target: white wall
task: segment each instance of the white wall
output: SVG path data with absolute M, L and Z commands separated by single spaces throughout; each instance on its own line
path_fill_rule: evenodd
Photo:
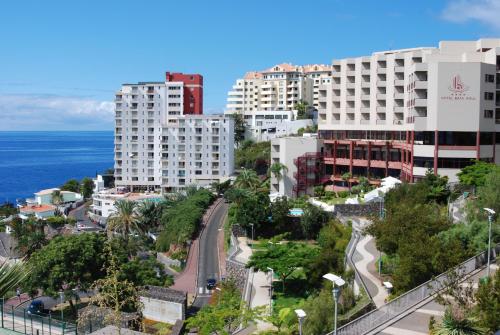
M 143 316 L 147 319 L 165 323 L 174 324 L 178 320 L 184 320 L 185 316 L 184 305 L 179 303 L 172 302 L 150 298 L 141 296 L 140 300 L 143 304 L 144 307 L 142 311 Z

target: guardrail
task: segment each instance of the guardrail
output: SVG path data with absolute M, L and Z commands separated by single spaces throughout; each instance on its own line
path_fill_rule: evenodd
M 13 306 L 8 307 L 2 303 L 0 306 L 0 324 L 1 328 L 12 330 L 19 333 L 37 335 L 54 335 L 77 334 L 77 330 L 76 325 L 55 319 L 50 314 L 46 315 L 29 314 L 26 309 L 16 308 Z
M 450 277 L 449 274 L 454 273 L 465 276 L 480 268 L 486 264 L 486 251 L 484 251 L 465 261 L 453 269 L 442 274 L 433 279 L 426 282 L 392 300 L 386 304 L 348 323 L 337 330 L 337 335 L 359 335 L 366 334 L 370 332 L 390 321 L 414 306 L 428 298 L 444 288 Z M 490 250 L 493 254 L 493 260 L 500 251 L 500 243 Z M 332 331 L 326 335 L 333 335 Z

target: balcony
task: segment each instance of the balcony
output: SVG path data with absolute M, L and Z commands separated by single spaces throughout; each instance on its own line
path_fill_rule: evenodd
M 386 94 L 384 93 L 377 93 L 376 96 L 377 100 L 385 100 L 386 98 Z
M 395 106 L 393 109 L 394 113 L 403 113 L 404 111 L 404 107 L 400 106 Z
M 428 87 L 428 85 L 427 81 L 422 81 L 419 80 L 415 81 L 415 89 L 427 89 Z
M 370 119 L 361 119 L 360 122 L 360 124 L 370 124 Z
M 425 98 L 417 98 L 415 99 L 415 103 L 414 107 L 427 107 L 427 99 Z
M 393 122 L 394 125 L 403 125 L 403 120 L 401 119 L 394 119 Z
M 370 107 L 361 107 L 360 109 L 361 113 L 369 113 L 370 111 Z
M 394 81 L 394 85 L 397 86 L 404 86 L 404 80 L 402 79 L 395 79 Z
M 378 80 L 377 82 L 377 86 L 380 87 L 386 87 L 386 81 L 384 80 Z
M 353 82 L 349 82 L 346 84 L 346 88 L 349 89 L 355 89 L 355 83 Z
M 345 124 L 354 124 L 355 122 L 355 120 L 353 119 L 346 119 L 345 122 Z
M 378 67 L 377 70 L 377 74 L 386 74 L 387 72 L 387 68 L 382 67 Z
M 362 81 L 361 83 L 361 87 L 364 88 L 370 88 L 371 86 L 371 85 L 370 81 Z
M 404 93 L 394 93 L 394 99 L 404 99 Z
M 380 106 L 376 107 L 376 112 L 379 113 L 385 113 L 386 111 L 386 107 L 384 106 Z
M 384 125 L 386 124 L 386 120 L 384 119 L 377 119 L 376 122 L 377 125 Z
M 404 73 L 404 66 L 397 66 L 394 68 L 394 72 L 397 73 Z
M 362 94 L 361 96 L 361 100 L 367 100 L 369 101 L 371 97 L 369 94 Z
M 370 69 L 362 69 L 361 72 L 362 75 L 370 75 L 371 71 Z

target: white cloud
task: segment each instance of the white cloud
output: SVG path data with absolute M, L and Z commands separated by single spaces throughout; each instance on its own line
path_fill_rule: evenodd
M 478 21 L 496 30 L 500 30 L 500 0 L 455 0 L 448 3 L 441 16 L 446 20 L 453 22 L 457 22 L 461 23 L 469 21 Z
M 0 130 L 109 130 L 113 130 L 114 114 L 114 106 L 113 102 L 107 101 L 100 101 L 88 98 L 80 97 L 49 95 L 0 95 Z

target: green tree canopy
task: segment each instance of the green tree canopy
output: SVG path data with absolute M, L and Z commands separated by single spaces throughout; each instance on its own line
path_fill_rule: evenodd
M 234 121 L 234 141 L 237 146 L 239 146 L 242 141 L 244 140 L 246 127 L 246 123 L 244 120 L 242 115 L 240 114 L 234 113 L 236 114 L 230 114 Z
M 237 168 L 254 169 L 258 175 L 265 175 L 268 170 L 270 159 L 270 151 L 271 147 L 270 142 L 261 142 L 255 143 L 250 140 L 246 140 L 241 143 L 238 149 L 235 150 L 235 167 Z
M 475 160 L 474 164 L 464 167 L 457 175 L 461 184 L 472 186 L 481 186 L 485 185 L 486 180 L 486 176 L 498 168 L 495 163 L 490 163 L 478 160 Z
M 73 289 L 88 290 L 94 281 L 104 277 L 103 267 L 105 258 L 103 251 L 105 240 L 104 236 L 97 234 L 78 234 L 80 235 L 57 236 L 41 249 L 33 253 L 28 263 L 30 268 L 30 272 L 25 282 L 26 291 L 35 293 L 38 289 L 42 289 L 44 293 L 50 296 L 57 297 L 60 290 L 64 290 L 67 297 L 73 297 Z M 71 307 L 74 307 L 72 301 L 70 300 Z
M 78 180 L 74 179 L 69 179 L 71 180 L 66 181 L 66 183 L 61 186 L 60 189 L 63 191 L 79 192 L 80 190 L 80 184 Z
M 80 187 L 82 195 L 85 199 L 87 199 L 91 197 L 93 193 L 94 183 L 92 179 L 87 177 L 86 177 L 82 179 L 81 183 L 81 187 Z
M 240 188 L 247 189 L 255 191 L 261 184 L 261 182 L 259 178 L 254 170 L 247 169 L 243 169 L 238 176 L 235 181 L 234 184 L 235 187 Z
M 273 268 L 275 274 L 279 276 L 282 282 L 283 292 L 285 289 L 285 280 L 297 269 L 305 266 L 317 255 L 319 251 L 317 247 L 301 243 L 287 242 L 289 243 L 269 243 L 262 246 L 264 250 L 258 250 L 252 254 L 249 261 L 246 266 L 249 268 L 253 267 L 254 269 L 269 273 L 269 268 Z

